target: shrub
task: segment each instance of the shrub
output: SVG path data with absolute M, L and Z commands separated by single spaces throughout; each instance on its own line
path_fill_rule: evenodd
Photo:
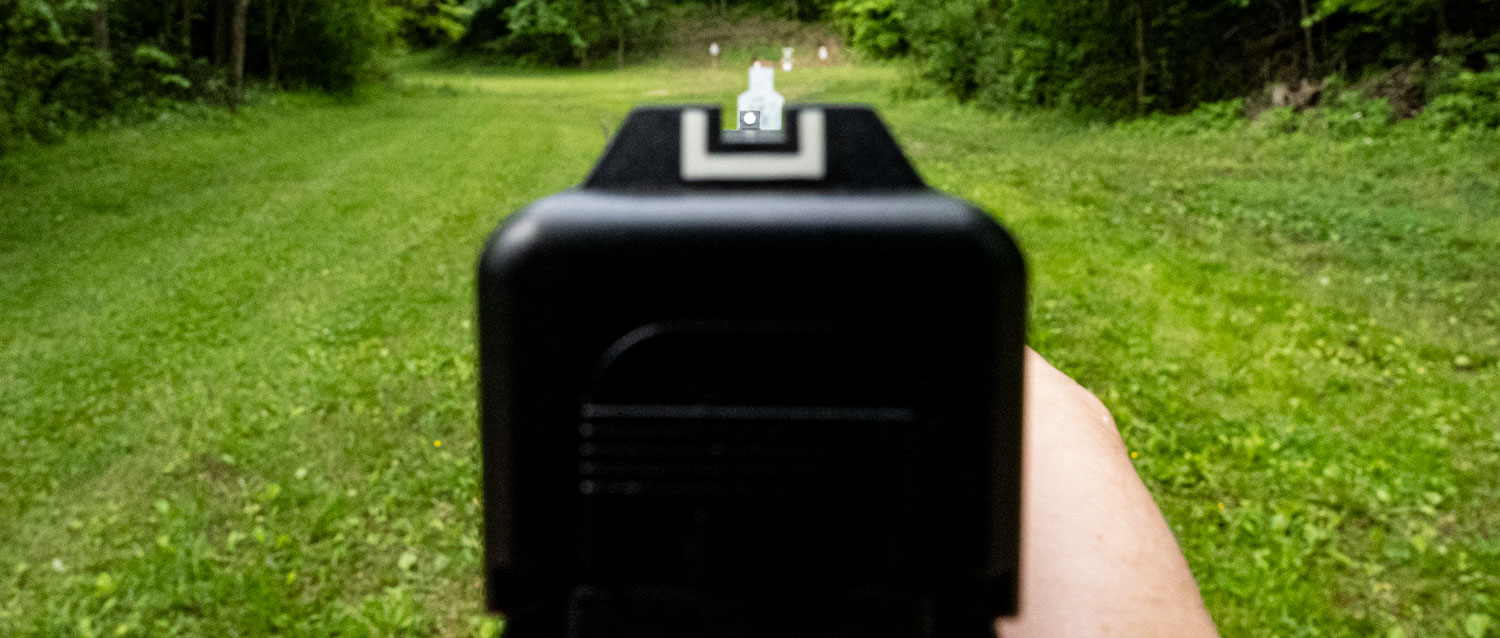
M 1247 121 L 1245 99 L 1232 99 L 1222 101 L 1203 104 L 1184 117 L 1196 130 L 1230 130 L 1244 126 Z
M 1261 112 L 1255 121 L 1253 126 L 1254 130 L 1266 134 L 1279 134 L 1292 133 L 1301 129 L 1302 121 L 1297 112 L 1292 107 L 1277 107 Z
M 304 86 L 330 90 L 346 90 L 363 81 L 383 77 L 382 57 L 396 44 L 395 36 L 397 13 L 386 10 L 381 0 L 322 0 L 308 3 L 306 13 L 288 45 L 280 80 L 291 86 Z
M 207 59 L 214 53 L 203 31 L 212 32 L 214 12 L 201 12 L 183 23 L 180 14 L 165 24 L 159 5 L 137 2 L 109 3 L 109 52 L 96 50 L 92 35 L 93 0 L 0 0 L 0 151 L 22 144 L 55 141 L 70 131 L 105 122 L 145 118 L 180 109 L 184 102 L 218 102 L 224 99 L 228 69 Z M 296 20 L 288 20 L 289 6 L 280 7 L 281 50 L 285 51 L 279 78 L 285 84 L 342 90 L 380 73 L 380 54 L 392 46 L 396 21 L 406 15 L 390 7 L 391 0 L 300 0 Z M 266 70 L 266 11 L 251 10 L 248 25 L 247 75 L 263 75 Z
M 1156 134 L 1175 135 L 1186 135 L 1210 132 L 1223 132 L 1240 130 L 1248 126 L 1245 99 L 1235 99 L 1203 104 L 1191 112 L 1179 115 L 1172 115 L 1157 113 L 1120 124 L 1120 129 L 1148 135 Z
M 610 57 L 622 64 L 626 57 L 657 50 L 664 44 L 667 27 L 664 3 L 647 0 L 474 0 L 470 33 L 456 41 L 459 51 L 488 53 L 507 60 L 524 64 L 557 65 L 575 64 L 586 66 L 592 61 Z
M 1325 93 L 1323 104 L 1317 109 L 1307 114 L 1309 130 L 1323 130 L 1339 136 L 1374 136 L 1385 132 L 1395 120 L 1395 112 L 1386 98 L 1372 98 L 1355 91 L 1341 89 Z
M 1432 98 L 1427 107 L 1418 119 L 1429 128 L 1442 131 L 1449 131 L 1465 128 L 1500 128 L 1500 56 L 1490 56 L 1490 69 L 1485 71 L 1461 71 L 1452 78 L 1447 86 L 1449 92 Z
M 408 46 L 420 49 L 430 48 L 455 42 L 464 35 L 466 24 L 477 7 L 468 6 L 458 0 L 387 0 L 394 17 L 394 23 L 402 41 Z
M 131 47 L 121 38 L 112 55 L 95 49 L 91 40 L 81 36 L 93 5 L 74 1 L 24 0 L 10 5 L 10 12 L 0 22 L 0 151 L 22 144 L 54 142 L 71 130 L 87 127 L 101 120 L 145 117 L 161 112 L 173 100 L 196 100 L 214 96 L 222 89 L 222 71 L 203 60 L 184 59 L 149 43 Z
M 906 17 L 904 12 L 895 0 L 842 0 L 833 5 L 832 12 L 833 19 L 845 37 L 849 45 L 858 50 L 878 58 L 891 58 L 905 54 L 909 48 L 905 27 Z

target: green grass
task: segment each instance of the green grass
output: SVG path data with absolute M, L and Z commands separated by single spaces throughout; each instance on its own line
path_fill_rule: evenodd
M 237 120 L 110 131 L 0 159 L 0 539 L 0 636 L 493 635 L 497 625 L 481 616 L 471 271 L 483 239 L 503 216 L 528 201 L 577 183 L 632 103 L 733 99 L 741 72 L 657 68 L 613 73 L 410 72 L 411 89 L 344 102 L 290 94 L 265 101 Z M 981 112 L 935 99 L 893 100 L 901 75 L 892 69 L 832 68 L 778 77 L 788 98 L 876 102 L 932 185 L 984 204 L 1014 231 L 1033 268 L 1032 343 L 1112 407 L 1138 466 L 1183 544 L 1211 611 L 1226 636 L 1500 635 L 1500 143 L 1493 139 L 1441 142 L 1397 135 L 1368 141 L 1240 133 L 1172 136 Z

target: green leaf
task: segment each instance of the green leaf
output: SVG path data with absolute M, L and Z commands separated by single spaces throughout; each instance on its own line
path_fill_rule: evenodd
M 137 46 L 134 50 L 133 55 L 136 62 L 143 63 L 150 63 L 163 68 L 171 69 L 178 67 L 178 60 L 172 55 L 157 47 L 146 44 Z
M 173 85 L 183 89 L 189 89 L 192 85 L 191 81 L 187 78 L 178 74 L 164 74 L 159 77 L 159 81 L 165 85 Z

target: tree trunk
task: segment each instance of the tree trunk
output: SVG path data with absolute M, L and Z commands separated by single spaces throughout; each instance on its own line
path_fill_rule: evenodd
M 623 27 L 617 28 L 617 68 L 623 68 L 625 64 L 625 56 L 626 42 L 625 33 Z
M 213 0 L 213 14 L 212 59 L 215 65 L 221 66 L 225 65 L 227 59 L 228 37 L 228 13 L 225 9 L 227 0 Z
M 1317 62 L 1314 50 L 1314 45 L 1312 25 L 1308 23 L 1311 17 L 1308 4 L 1308 0 L 1300 0 L 1301 15 L 1307 58 L 1306 66 L 1307 78 L 1312 78 L 1317 77 Z
M 93 40 L 94 47 L 106 55 L 110 53 L 109 34 L 109 17 L 108 0 L 99 0 L 97 5 L 91 16 Z
M 1146 52 L 1145 35 L 1144 9 L 1141 2 L 1137 0 L 1133 5 L 1135 14 L 1134 25 L 1134 46 L 1137 59 L 1136 98 L 1136 112 L 1138 116 L 1145 112 L 1147 95 L 1146 94 L 1146 79 L 1149 65 Z
M 193 11 L 193 7 L 189 4 L 190 0 L 182 0 L 180 7 L 181 8 L 180 21 L 180 37 L 181 51 L 185 58 L 192 58 L 191 37 Z
M 1286 30 L 1288 28 L 1287 17 L 1285 8 L 1280 0 L 1271 0 L 1271 4 L 1277 12 L 1277 30 L 1278 32 Z
M 277 0 L 268 0 L 265 4 L 265 39 L 267 59 L 268 80 L 270 85 L 274 87 L 277 83 L 278 79 L 277 49 L 276 42 L 276 16 Z
M 246 40 L 246 22 L 249 0 L 234 0 L 231 31 L 232 35 L 231 50 L 231 86 L 230 107 L 231 113 L 235 113 L 243 97 L 243 86 Z
M 170 50 L 173 40 L 173 34 L 172 30 L 175 22 L 174 17 L 177 6 L 177 0 L 164 0 L 162 11 L 163 10 L 159 45 L 164 50 Z

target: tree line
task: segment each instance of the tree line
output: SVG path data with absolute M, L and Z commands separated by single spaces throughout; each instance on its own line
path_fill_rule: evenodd
M 242 101 L 247 77 L 260 86 L 342 90 L 382 74 L 381 61 L 393 50 L 444 47 L 509 63 L 570 66 L 621 65 L 662 45 L 673 16 L 687 10 L 733 16 L 755 11 L 800 20 L 833 20 L 855 48 L 875 57 L 910 57 L 927 77 L 957 97 L 1001 106 L 1065 108 L 1116 116 L 1192 110 L 1200 105 L 1257 95 L 1264 101 L 1308 102 L 1330 86 L 1330 77 L 1376 87 L 1401 115 L 1440 100 L 1460 118 L 1500 122 L 1500 0 L 855 0 L 0 0 L 0 150 L 23 139 L 47 141 L 94 122 L 149 116 L 190 102 L 233 109 Z
M 602 61 L 623 67 L 630 55 L 649 55 L 664 43 L 672 18 L 687 9 L 728 17 L 749 13 L 768 14 L 794 20 L 809 21 L 826 19 L 835 0 L 619 0 L 476 0 L 471 6 L 474 10 L 466 31 L 454 48 L 461 53 L 480 54 L 512 63 L 561 66 L 585 66 Z
M 460 0 L 0 0 L 0 148 L 30 140 L 48 142 L 71 130 L 103 120 L 147 117 L 191 102 L 234 109 L 242 100 L 247 76 L 273 88 L 288 87 L 342 90 L 380 74 L 379 60 L 385 53 L 406 46 L 431 46 L 450 42 L 462 34 L 468 13 Z
M 875 56 L 910 56 L 919 62 L 925 74 L 958 97 L 996 105 L 1058 107 L 1122 116 L 1158 111 L 1177 112 L 1228 99 L 1313 99 L 1332 77 L 1381 85 L 1392 102 L 1408 102 L 1416 109 L 1436 95 L 1474 84 L 1483 98 L 1491 88 L 1488 80 L 1473 81 L 1473 74 L 1500 71 L 1500 0 L 1046 0 L 841 0 L 832 11 L 853 45 Z M 1283 95 L 1271 96 L 1265 87 L 1286 87 Z
M 678 8 L 715 12 L 762 11 L 802 20 L 823 19 L 834 0 L 0 0 L 0 151 L 19 142 L 55 140 L 69 131 L 100 121 L 142 119 L 192 103 L 233 109 L 242 102 L 247 78 L 260 86 L 342 90 L 383 75 L 381 62 L 396 50 L 448 47 L 462 53 L 484 55 L 500 62 L 553 65 L 625 64 L 627 56 L 649 55 L 664 39 L 670 16 Z

